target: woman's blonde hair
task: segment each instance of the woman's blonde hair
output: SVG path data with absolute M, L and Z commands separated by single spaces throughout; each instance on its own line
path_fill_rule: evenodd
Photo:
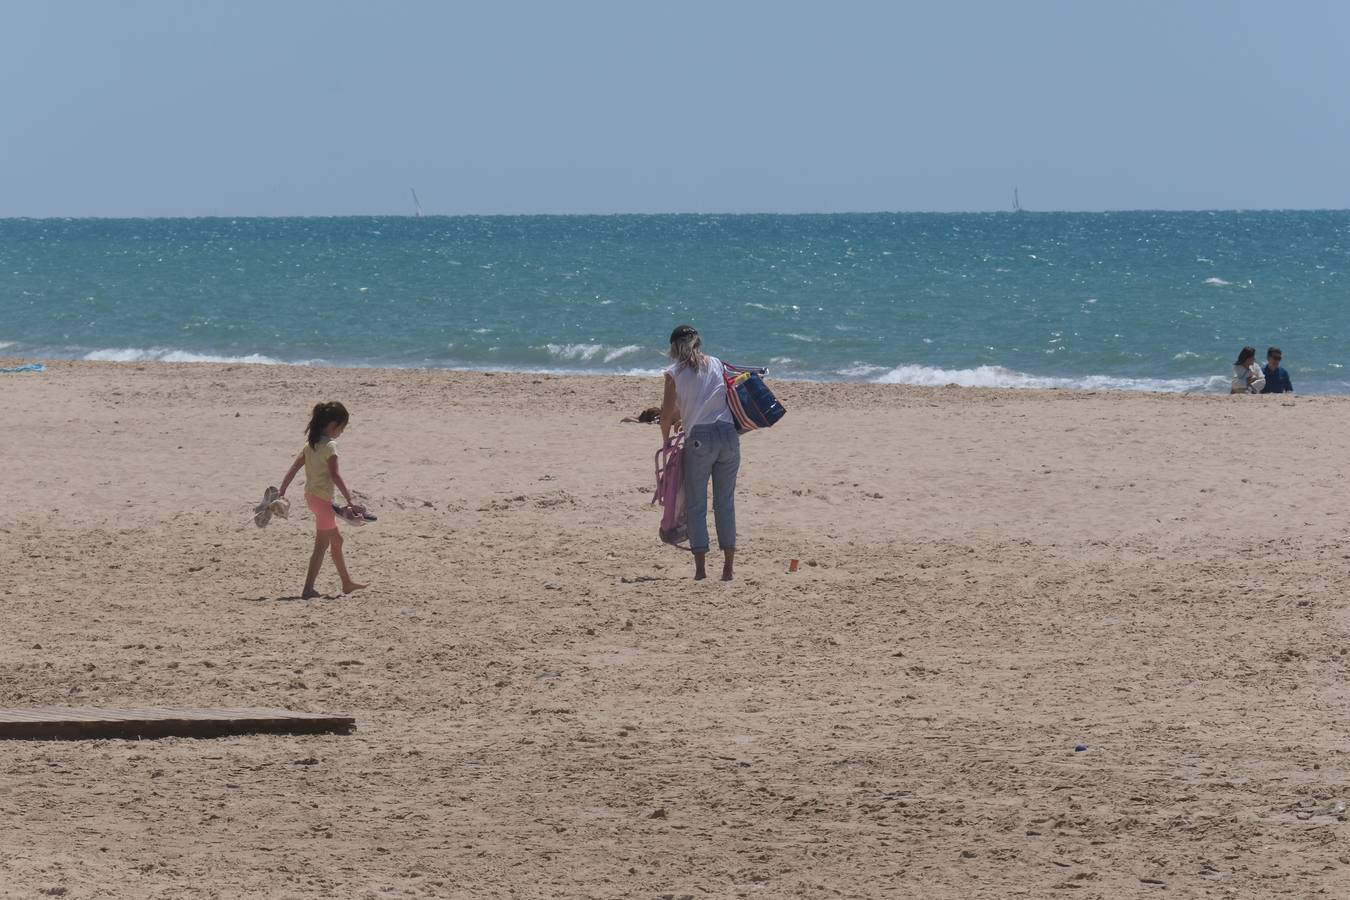
M 690 325 L 680 325 L 672 332 L 671 336 L 669 356 L 676 364 L 700 371 L 707 366 L 707 356 L 703 353 L 701 335 Z

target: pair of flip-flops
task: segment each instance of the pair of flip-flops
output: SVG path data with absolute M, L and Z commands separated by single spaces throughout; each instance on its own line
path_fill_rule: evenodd
M 254 507 L 254 522 L 257 527 L 265 527 L 274 515 L 281 518 L 288 518 L 290 506 L 288 499 L 280 496 L 279 490 L 274 486 L 269 486 L 265 491 L 261 502 Z
M 288 518 L 291 505 L 286 498 L 280 496 L 279 489 L 270 485 L 264 492 L 261 502 L 254 507 L 253 522 L 260 528 L 265 527 L 273 517 Z M 377 521 L 377 516 L 368 512 L 357 513 L 350 507 L 333 503 L 332 507 L 336 515 L 348 523 L 358 526 Z
M 350 506 L 343 506 L 336 503 L 332 504 L 334 512 L 338 517 L 351 524 L 358 526 L 377 521 L 377 518 L 374 514 L 367 512 L 356 513 Z

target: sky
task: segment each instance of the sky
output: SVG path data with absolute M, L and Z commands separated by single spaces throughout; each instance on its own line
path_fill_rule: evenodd
M 1350 81 L 1350 4 L 1321 0 L 1284 4 L 1238 0 L 1017 0 L 810 1 L 617 0 L 613 2 L 257 0 L 0 0 L 0 217 L 408 214 L 414 187 L 427 214 L 924 211 L 1007 210 L 1015 187 L 1031 210 L 1350 208 L 1350 120 L 1341 97 Z

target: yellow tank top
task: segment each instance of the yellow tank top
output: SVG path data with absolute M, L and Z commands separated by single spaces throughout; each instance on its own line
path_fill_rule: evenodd
M 305 473 L 306 477 L 305 489 L 306 493 L 331 502 L 334 496 L 334 485 L 327 460 L 337 455 L 336 443 L 327 437 L 322 437 L 316 446 L 310 446 L 307 442 L 304 448 Z

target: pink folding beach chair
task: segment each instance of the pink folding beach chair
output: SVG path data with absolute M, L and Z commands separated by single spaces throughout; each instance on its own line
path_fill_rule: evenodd
M 656 489 L 652 502 L 664 507 L 659 533 L 661 541 L 688 551 L 687 541 L 688 537 L 682 458 L 683 454 L 684 432 L 678 432 L 670 436 L 657 452 L 655 457 Z

